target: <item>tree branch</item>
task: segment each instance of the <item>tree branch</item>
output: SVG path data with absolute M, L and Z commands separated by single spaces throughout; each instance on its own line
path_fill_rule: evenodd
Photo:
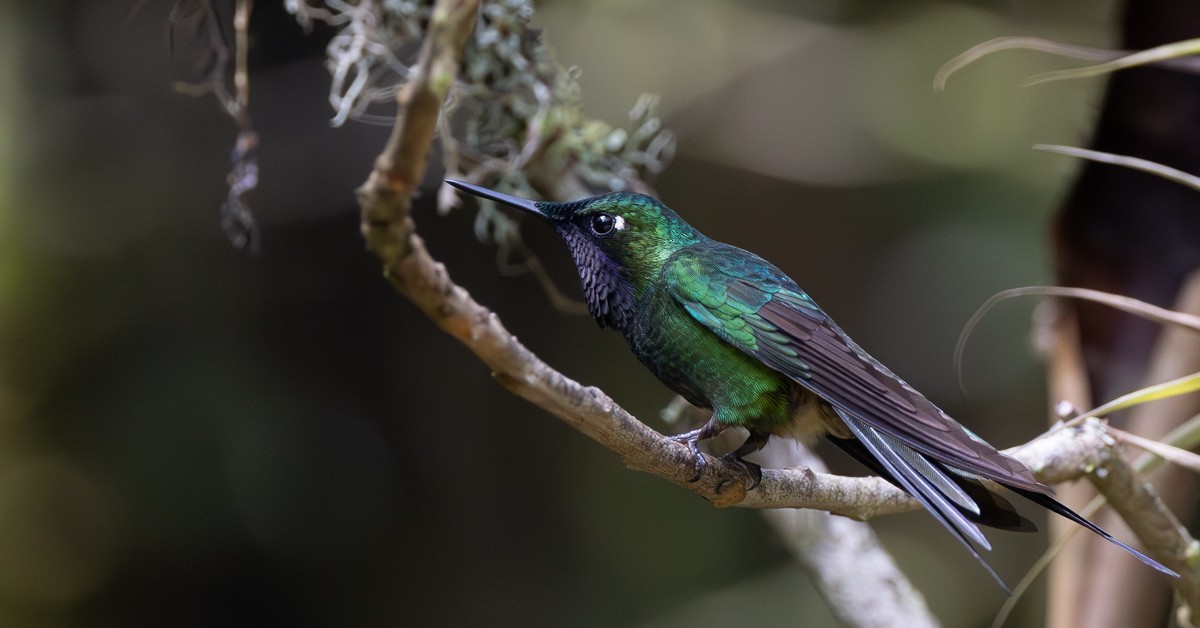
M 1150 625 L 1143 619 L 1163 613 L 1150 603 L 1161 599 L 1161 581 L 1145 578 L 1140 565 L 1128 561 L 1099 538 L 1084 538 L 1068 547 L 1053 565 L 1050 610 L 1047 626 L 1097 625 L 1110 626 Z M 1109 466 L 1117 462 L 1104 456 L 1095 462 L 1100 472 L 1092 476 L 1093 487 L 1069 487 L 1075 498 L 1064 500 L 1078 507 L 1096 494 L 1094 488 L 1113 502 L 1115 512 L 1102 513 L 1093 520 L 1111 531 L 1117 531 L 1124 519 L 1158 559 L 1153 548 L 1160 547 L 1176 558 L 1194 556 L 1193 540 L 1170 513 L 1189 510 L 1194 474 L 1186 469 L 1173 468 L 1157 475 L 1154 482 L 1162 498 L 1139 482 L 1130 482 L 1136 472 L 1121 461 L 1115 469 Z M 1164 318 L 1154 314 L 1153 319 L 1167 324 L 1151 356 L 1144 383 L 1149 385 L 1197 371 L 1198 342 L 1195 333 L 1185 327 L 1187 317 L 1200 312 L 1200 273 L 1195 273 L 1182 287 L 1172 310 L 1163 310 Z M 1087 391 L 1087 379 L 1079 349 L 1072 310 L 1067 309 L 1047 330 L 1051 399 L 1068 399 L 1076 407 L 1087 408 L 1095 405 Z M 1161 439 L 1180 418 L 1197 413 L 1195 395 L 1185 395 L 1134 408 L 1127 428 L 1142 437 Z M 1173 584 L 1188 608 L 1195 608 L 1200 599 L 1197 595 L 1197 572 L 1186 564 L 1160 560 L 1183 575 L 1183 579 Z M 1058 533 L 1071 530 L 1070 526 L 1059 526 Z
M 370 249 L 381 259 L 387 279 L 425 313 L 438 327 L 461 342 L 493 371 L 495 379 L 507 389 L 545 409 L 620 456 L 628 468 L 659 476 L 722 507 L 818 509 L 863 520 L 879 514 L 915 509 L 916 503 L 880 478 L 847 478 L 805 469 L 766 469 L 760 487 L 747 493 L 742 474 L 709 456 L 706 471 L 693 483 L 694 460 L 686 447 L 665 437 L 633 417 L 597 388 L 583 386 L 549 367 L 508 332 L 497 317 L 451 280 L 445 266 L 430 257 L 410 218 L 411 198 L 423 176 L 441 105 L 454 82 L 478 4 L 477 0 L 438 0 L 412 78 L 398 94 L 400 109 L 391 137 L 358 195 L 362 211 L 362 230 Z M 1079 426 L 1055 431 L 1013 452 L 1046 483 L 1076 479 L 1091 469 L 1107 468 L 1112 497 L 1120 502 L 1127 498 L 1120 488 L 1138 484 L 1132 473 L 1123 473 L 1114 440 L 1105 433 L 1102 423 L 1092 420 Z M 1191 544 L 1179 527 L 1139 530 L 1154 556 L 1182 572 Z M 1137 504 L 1158 510 L 1162 506 L 1130 494 Z
M 747 495 L 742 474 L 710 456 L 707 470 L 695 484 L 688 481 L 694 474 L 694 462 L 687 448 L 659 434 L 633 417 L 597 388 L 583 386 L 551 368 L 517 341 L 491 311 L 474 301 L 466 291 L 452 282 L 444 266 L 429 256 L 409 214 L 411 199 L 424 173 L 426 155 L 435 130 L 439 107 L 453 81 L 477 2 L 472 0 L 443 0 L 436 5 L 413 77 L 399 93 L 400 111 L 391 137 L 368 179 L 359 190 L 363 232 L 369 247 L 383 262 L 386 278 L 443 330 L 471 349 L 493 372 L 497 381 L 514 393 L 538 405 L 620 455 L 629 468 L 657 475 L 696 493 L 719 506 L 816 508 L 864 520 L 878 513 L 912 509 L 916 506 L 905 494 L 878 478 L 848 478 L 802 470 L 766 470 L 761 487 Z
M 1112 447 L 1104 449 L 1111 457 L 1098 468 L 1102 471 L 1089 476 L 1093 483 L 1140 540 L 1150 549 L 1150 554 L 1167 566 L 1181 574 L 1174 586 L 1184 605 L 1179 616 L 1180 625 L 1195 625 L 1192 609 L 1200 608 L 1200 561 L 1196 560 L 1200 553 L 1200 546 L 1165 505 L 1150 485 L 1140 480 L 1133 469 Z
M 775 508 L 762 513 L 778 532 L 784 543 L 809 573 L 829 608 L 843 626 L 918 628 L 938 625 L 921 594 L 901 571 L 887 551 L 882 548 L 873 530 L 865 523 L 811 509 Z M 759 454 L 762 464 L 774 467 L 800 466 L 817 471 L 825 471 L 824 462 L 800 443 L 776 439 Z
M 1094 480 L 1095 487 L 1114 504 L 1114 509 L 1140 536 L 1165 534 L 1179 523 L 1159 515 L 1173 510 L 1188 514 L 1194 507 L 1197 478 L 1193 472 L 1179 467 L 1171 467 L 1155 475 L 1155 490 L 1145 494 L 1140 484 L 1106 488 L 1112 478 L 1107 476 Z M 1128 609 L 1142 606 L 1143 600 L 1158 599 L 1157 612 L 1161 613 L 1164 597 L 1159 583 L 1139 577 L 1135 565 L 1129 565 L 1109 550 L 1098 550 L 1093 543 L 1088 549 L 1092 556 L 1091 566 L 1104 576 L 1093 583 L 1098 590 L 1089 593 L 1095 601 L 1083 619 L 1094 624 L 1103 621 L 1112 626 L 1132 625 L 1140 620 L 1140 613 Z M 1143 383 L 1149 385 L 1169 380 L 1200 370 L 1200 338 L 1191 329 L 1167 325 L 1161 332 L 1147 365 Z M 1131 409 L 1125 429 L 1141 436 L 1156 439 L 1162 438 L 1182 421 L 1200 411 L 1200 399 L 1195 395 L 1182 395 Z M 1200 273 L 1194 273 L 1182 284 L 1172 308 L 1176 314 L 1200 315 Z M 1194 570 L 1189 573 L 1172 565 L 1186 577 L 1175 587 L 1190 609 L 1200 608 L 1200 583 Z M 1165 538 L 1159 541 L 1185 555 L 1196 555 L 1196 548 L 1189 550 L 1179 543 L 1195 543 L 1188 538 L 1169 541 Z M 1165 503 L 1169 507 L 1145 509 Z M 1119 469 L 1115 475 L 1127 473 L 1126 469 Z M 1103 517 L 1111 522 L 1115 516 Z

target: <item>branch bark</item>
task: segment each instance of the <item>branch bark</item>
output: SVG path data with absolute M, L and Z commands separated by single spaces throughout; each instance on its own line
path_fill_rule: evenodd
M 923 596 L 900 570 L 888 552 L 881 547 L 878 538 L 866 523 L 812 509 L 775 508 L 764 511 L 764 515 L 799 562 L 805 567 L 831 611 L 842 625 L 881 628 L 921 628 L 939 625 L 929 609 Z M 825 471 L 824 462 L 798 442 L 777 440 L 760 453 L 760 461 L 765 465 L 780 467 L 799 466 L 816 471 Z
M 497 317 L 452 281 L 445 267 L 429 254 L 410 217 L 411 199 L 423 177 L 428 152 L 436 127 L 439 110 L 457 75 L 461 54 L 478 6 L 478 0 L 438 0 L 412 78 L 399 93 L 399 113 L 391 137 L 365 183 L 358 190 L 364 238 L 383 264 L 385 277 L 428 316 L 438 327 L 461 342 L 493 371 L 495 379 L 507 389 L 545 409 L 620 456 L 628 468 L 659 476 L 722 507 L 815 509 L 862 520 L 881 514 L 914 509 L 917 505 L 908 496 L 879 478 L 846 478 L 811 469 L 765 469 L 762 484 L 748 493 L 741 474 L 713 457 L 697 482 L 688 482 L 694 474 L 694 461 L 687 448 L 659 434 L 625 411 L 599 389 L 583 386 L 549 367 L 508 332 Z M 1120 456 L 1113 454 L 1116 442 L 1107 436 L 1100 422 L 1090 421 L 1078 427 L 1058 430 L 1012 452 L 1048 483 L 1074 479 L 1095 468 L 1120 469 Z M 1192 545 L 1179 529 L 1157 528 L 1143 537 L 1156 557 L 1182 572 L 1187 557 L 1181 549 Z M 1123 487 L 1137 483 L 1132 474 L 1112 472 L 1109 479 Z M 1126 497 L 1114 487 L 1111 495 L 1119 501 Z M 830 518 L 828 525 L 839 529 L 842 523 Z

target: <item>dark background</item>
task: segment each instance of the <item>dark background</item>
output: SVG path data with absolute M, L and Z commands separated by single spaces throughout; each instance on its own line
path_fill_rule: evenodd
M 181 96 L 170 83 L 195 79 L 203 41 L 167 25 L 169 1 L 0 3 L 0 626 L 449 625 L 830 625 L 829 612 L 757 512 L 717 509 L 665 482 L 625 470 L 617 458 L 491 382 L 487 370 L 390 289 L 362 244 L 353 194 L 386 139 L 387 128 L 354 123 L 331 129 L 323 55 L 326 29 L 307 37 L 277 3 L 258 0 L 253 18 L 252 113 L 261 139 L 261 186 L 251 198 L 263 235 L 258 256 L 236 252 L 220 230 L 218 216 L 235 130 L 211 97 Z M 816 2 L 539 2 L 537 22 L 564 65 L 579 64 L 588 114 L 619 124 L 641 91 L 660 93 L 666 124 L 678 133 L 679 155 L 654 184 L 663 199 L 708 235 L 754 250 L 790 273 L 864 346 L 959 419 L 1001 447 L 1027 441 L 1047 424 L 1042 375 L 1029 335 L 1032 301 L 1004 304 L 980 327 L 967 351 L 965 400 L 958 392 L 950 358 L 959 329 L 976 306 L 997 290 L 1050 281 L 1047 224 L 1076 164 L 1028 150 L 1034 142 L 1079 144 L 1087 137 L 1102 80 L 1021 88 L 1020 78 L 1064 63 L 1017 51 L 989 58 L 953 77 L 945 94 L 929 87 L 939 65 L 970 46 L 998 35 L 1032 34 L 1084 45 L 1106 45 L 1111 7 L 1082 2 Z M 586 384 L 599 386 L 653 427 L 670 394 L 629 356 L 622 339 L 582 317 L 556 313 L 532 277 L 502 275 L 492 246 L 475 240 L 469 208 L 437 217 L 427 194 L 414 212 L 422 234 L 454 277 L 548 363 Z M 925 514 L 878 519 L 874 526 L 947 626 L 985 625 L 1003 599 L 990 580 Z M 1048 539 L 996 534 L 993 560 L 1011 583 L 1029 567 Z M 524 234 L 566 291 L 579 294 L 568 259 L 552 233 L 531 224 Z M 1040 621 L 1036 594 L 1013 625 Z M 833 453 L 835 469 L 860 473 Z

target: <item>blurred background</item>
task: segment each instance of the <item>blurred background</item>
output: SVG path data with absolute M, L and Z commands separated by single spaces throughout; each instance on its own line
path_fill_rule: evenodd
M 354 193 L 386 140 L 387 128 L 352 122 L 333 129 L 324 56 L 328 28 L 306 35 L 280 3 L 258 0 L 252 17 L 251 110 L 260 139 L 261 183 L 251 202 L 262 229 L 259 254 L 237 252 L 221 232 L 218 213 L 236 130 L 211 97 L 182 95 L 171 83 L 197 80 L 203 40 L 170 25 L 171 1 L 0 2 L 0 625 L 23 626 L 729 625 L 833 625 L 829 611 L 757 512 L 718 509 L 660 480 L 627 471 L 616 457 L 492 383 L 488 371 L 388 286 L 360 238 Z M 678 135 L 675 161 L 653 182 L 661 198 L 708 235 L 756 251 L 792 275 L 869 351 L 967 425 L 1002 448 L 1029 440 L 1047 425 L 1043 375 L 1029 336 L 1033 300 L 1002 304 L 977 331 L 967 349 L 962 396 L 951 363 L 955 339 L 971 312 L 996 290 L 1053 281 L 1048 225 L 1078 163 L 1029 150 L 1033 143 L 1083 144 L 1090 133 L 1104 79 L 1021 87 L 1022 78 L 1065 63 L 1023 51 L 994 55 L 953 76 L 943 94 L 932 90 L 933 73 L 955 54 L 992 37 L 1023 34 L 1101 48 L 1112 44 L 1113 3 L 1077 0 L 992 2 L 824 0 L 554 1 L 538 2 L 535 19 L 563 65 L 579 65 L 587 115 L 620 124 L 641 92 L 657 93 L 664 122 Z M 599 386 L 654 428 L 671 394 L 637 364 L 618 335 L 554 309 L 534 278 L 501 273 L 493 246 L 477 241 L 468 209 L 437 216 L 429 193 L 415 211 L 422 235 L 454 277 L 548 363 L 585 384 Z M 991 581 L 926 514 L 912 513 L 875 520 L 872 524 L 946 626 L 986 625 L 1004 598 Z M 1010 583 L 1030 567 L 1048 538 L 996 534 L 991 559 Z M 570 260 L 552 232 L 529 224 L 524 236 L 566 292 L 579 295 Z M 1012 625 L 1040 624 L 1042 600 L 1024 600 Z M 837 453 L 822 452 L 838 472 L 862 473 Z

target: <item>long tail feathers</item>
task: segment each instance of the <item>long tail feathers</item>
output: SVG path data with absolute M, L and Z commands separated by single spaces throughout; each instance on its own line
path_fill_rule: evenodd
M 1033 531 L 1037 528 L 1028 520 L 1018 514 L 1010 503 L 971 477 L 961 476 L 944 466 L 928 459 L 899 440 L 877 430 L 853 415 L 835 407 L 840 417 L 858 440 L 854 441 L 831 438 L 834 443 L 913 496 L 945 527 L 960 541 L 1007 594 L 1011 594 L 1008 588 L 979 552 L 976 546 L 990 551 L 990 544 L 973 521 L 994 527 L 1018 531 Z M 1120 541 L 1090 521 L 1048 495 L 1020 487 L 1005 486 L 1016 493 L 1084 527 L 1124 550 L 1147 565 L 1166 575 L 1178 577 L 1177 573 Z
M 965 517 L 974 523 L 1006 531 L 1030 533 L 1038 531 L 1038 527 L 1030 520 L 1022 516 L 1010 502 L 997 492 L 987 487 L 978 479 L 950 471 L 938 462 L 930 461 L 933 465 L 937 466 L 966 493 L 980 511 L 977 515 L 968 510 L 959 510 Z M 856 439 L 843 439 L 830 436 L 826 438 L 845 452 L 891 483 L 899 487 L 899 483 L 862 443 Z
M 1007 595 L 1011 595 L 1010 589 L 976 549 L 975 544 L 990 551 L 990 544 L 976 526 L 966 518 L 952 502 L 938 489 L 937 482 L 925 477 L 900 453 L 895 449 L 896 445 L 907 447 L 900 443 L 888 441 L 875 429 L 850 414 L 838 409 L 838 414 L 858 439 L 900 486 L 904 490 L 921 502 L 934 517 L 961 542 Z M 913 451 L 912 455 L 920 455 Z
M 1145 564 L 1164 574 L 1174 577 L 1179 577 L 1179 574 L 1117 539 L 1098 526 L 1048 495 L 1018 488 L 1009 489 L 1059 515 L 1064 517 L 1089 530 L 1124 550 Z

